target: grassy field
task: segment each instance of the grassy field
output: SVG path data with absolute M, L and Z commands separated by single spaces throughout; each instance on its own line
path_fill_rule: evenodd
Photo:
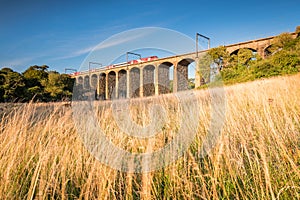
M 201 119 L 195 140 L 186 154 L 176 162 L 161 170 L 149 173 L 127 173 L 114 170 L 98 162 L 86 149 L 76 131 L 72 116 L 72 109 L 69 105 L 57 104 L 24 104 L 20 105 L 6 104 L 1 104 L 0 141 L 0 199 L 155 199 L 300 199 L 300 74 L 261 80 L 226 87 L 226 107 L 225 122 L 220 137 L 214 149 L 206 157 L 199 157 L 203 137 L 207 132 L 210 122 L 210 100 L 208 90 L 196 91 L 197 100 L 203 105 L 199 111 Z M 130 137 L 124 136 L 111 121 L 112 115 L 108 106 L 97 111 L 103 129 L 107 135 L 115 144 L 132 152 L 145 152 L 160 148 L 170 141 L 176 132 L 177 120 L 176 109 L 169 113 L 169 117 L 163 132 L 154 139 L 144 139 L 140 140 Z M 146 124 L 149 117 L 145 109 L 137 106 L 132 108 L 131 113 L 139 124 Z M 165 107 L 172 107 L 172 100 L 168 99 L 161 104 Z

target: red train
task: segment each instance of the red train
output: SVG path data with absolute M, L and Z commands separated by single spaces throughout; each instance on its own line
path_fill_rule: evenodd
M 71 76 L 71 77 L 80 75 L 81 72 L 72 72 L 74 73 L 70 73 L 67 75 Z
M 135 64 L 143 62 L 152 61 L 158 59 L 158 57 L 156 56 L 149 56 L 151 57 L 142 58 L 137 60 L 133 60 L 128 62 L 130 64 Z
M 111 69 L 116 67 L 120 67 L 128 64 L 135 64 L 151 61 L 158 59 L 158 57 L 156 56 L 149 56 L 151 57 L 140 58 L 142 59 L 133 60 L 126 62 L 114 64 L 104 67 L 107 69 Z M 83 72 L 75 72 L 69 75 L 73 76 L 76 76 L 81 74 Z M 89 71 L 93 71 L 96 69 L 92 69 Z
M 149 56 L 151 57 L 147 57 L 135 60 L 128 61 L 128 63 L 124 62 L 125 63 L 120 63 L 107 66 L 106 69 L 110 69 L 115 67 L 119 67 L 127 64 L 135 64 L 144 62 L 151 61 L 158 59 L 158 57 L 156 56 Z

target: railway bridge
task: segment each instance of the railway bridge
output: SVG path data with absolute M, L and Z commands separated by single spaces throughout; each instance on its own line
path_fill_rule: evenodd
M 76 78 L 76 85 L 86 90 L 94 91 L 98 99 L 110 99 L 143 97 L 182 91 L 188 89 L 188 66 L 193 63 L 198 66 L 199 59 L 207 50 L 195 52 L 179 55 L 133 64 L 128 63 L 110 68 L 101 68 L 77 73 L 73 76 Z M 250 49 L 255 52 L 263 58 L 265 58 L 268 54 L 268 48 L 272 45 L 272 41 L 277 36 L 274 36 L 263 38 L 224 46 L 230 54 L 235 54 L 241 49 L 245 48 Z M 195 75 L 195 87 L 200 86 L 201 80 L 196 68 Z M 297 33 L 289 33 L 295 38 L 297 37 Z M 170 77 L 170 69 L 173 68 L 173 73 Z

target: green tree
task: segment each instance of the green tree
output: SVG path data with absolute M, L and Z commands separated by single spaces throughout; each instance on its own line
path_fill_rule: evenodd
M 51 97 L 56 99 L 63 92 L 62 88 L 61 88 L 59 83 L 60 79 L 60 74 L 56 72 L 50 72 L 48 76 L 47 82 L 43 84 L 45 84 L 45 92 L 49 93 Z
M 17 72 L 15 72 L 9 68 L 4 68 L 0 70 L 0 81 L 1 85 L 0 89 L 1 97 L 2 95 L 1 101 L 8 102 L 23 101 L 24 99 L 25 82 L 23 77 L 22 76 L 22 75 Z
M 205 54 L 200 56 L 198 62 L 198 68 L 197 72 L 200 78 L 200 85 L 203 85 L 209 82 L 210 78 L 211 65 L 213 62 L 213 60 L 211 56 L 207 53 Z
M 299 55 L 297 56 L 300 56 L 300 38 L 299 36 L 296 40 L 298 41 L 295 43 L 294 50 L 295 53 Z
M 3 68 L 0 70 L 1 75 L 2 74 L 6 74 L 10 72 L 13 72 L 13 70 L 9 68 L 5 68 L 7 67 Z
M 4 102 L 4 96 L 5 92 L 4 88 L 5 78 L 5 74 L 1 73 L 1 70 L 0 72 L 0 102 Z
M 188 88 L 190 89 L 194 89 L 195 87 L 195 79 L 194 78 L 190 78 L 189 80 L 188 78 Z
M 238 64 L 245 66 L 249 66 L 249 65 L 251 61 L 251 59 L 255 57 L 253 54 L 252 50 L 246 48 L 242 48 L 244 49 L 240 49 L 238 52 L 238 54 L 236 58 L 237 60 L 238 58 Z
M 57 72 L 53 71 L 49 72 L 49 73 L 47 81 L 45 83 L 45 92 L 48 93 L 53 101 L 61 100 L 64 98 L 70 98 L 72 94 L 74 79 L 69 76 L 70 75 L 64 74 L 60 74 Z
M 24 72 L 23 73 L 24 78 L 28 81 L 28 86 L 36 86 L 38 84 L 42 85 L 41 84 L 42 81 L 48 78 L 48 74 L 47 70 L 49 67 L 45 65 L 41 66 L 33 65 L 35 66 L 31 66 Z
M 298 55 L 294 52 L 285 50 L 283 50 L 274 55 L 271 61 L 274 66 L 279 69 L 280 69 L 281 74 L 289 74 L 293 73 L 298 72 L 298 71 L 300 64 L 300 59 Z
M 75 82 L 75 78 L 72 78 L 70 75 L 66 74 L 61 74 L 61 81 L 64 87 L 63 86 L 65 93 L 66 91 L 66 95 L 67 93 L 71 96 L 70 97 L 72 96 L 73 89 Z
M 21 74 L 18 73 L 9 68 L 2 68 L 0 71 L 0 102 L 29 101 L 33 99 L 36 101 L 58 101 L 64 99 L 70 99 L 72 95 L 74 82 L 74 78 L 72 78 L 66 74 L 60 74 L 54 71 L 48 72 L 48 66 L 44 65 L 40 66 L 35 65 L 30 67 L 25 71 Z
M 23 71 L 23 75 L 25 79 L 27 88 L 28 88 L 26 96 L 28 101 L 34 98 L 36 99 L 34 100 L 44 101 L 48 99 L 48 96 L 45 94 L 44 89 L 45 84 L 47 81 L 48 77 L 48 73 L 47 69 L 50 68 L 46 65 L 39 66 L 35 65 L 34 66 L 30 66 L 24 73 Z
M 299 71 L 300 61 L 300 59 L 298 55 L 293 52 L 289 51 L 285 50 L 278 52 L 271 57 L 258 63 L 254 65 L 251 72 L 255 78 L 268 77 L 287 74 L 291 74 L 295 73 Z
M 277 36 L 273 39 L 271 48 L 270 49 L 271 53 L 275 53 L 281 50 L 287 45 L 294 40 L 293 39 L 293 38 L 290 33 L 283 33 Z
M 229 58 L 229 55 L 225 47 L 226 46 L 218 46 L 220 47 L 213 48 L 208 51 L 208 54 L 216 65 L 217 65 L 218 69 L 221 70 L 222 68 L 222 67 L 226 66 Z

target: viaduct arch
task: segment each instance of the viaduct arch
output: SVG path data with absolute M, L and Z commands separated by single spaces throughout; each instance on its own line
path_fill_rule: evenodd
M 75 76 L 77 85 L 81 85 L 83 89 L 91 89 L 95 91 L 98 98 L 102 100 L 109 99 L 116 99 L 129 98 L 144 97 L 181 91 L 188 89 L 188 77 L 189 71 L 188 66 L 195 61 L 197 67 L 198 58 L 195 52 L 186 54 L 178 55 L 140 63 L 124 65 L 113 68 L 105 69 L 105 68 L 93 70 L 92 72 L 81 72 Z M 272 41 L 276 36 L 269 37 L 225 46 L 229 54 L 235 54 L 242 48 L 250 49 L 255 52 L 263 58 L 269 55 L 268 49 L 272 46 Z M 196 87 L 200 86 L 200 78 L 198 73 L 195 73 L 195 85 Z M 198 54 L 203 55 L 207 50 L 203 51 L 199 51 Z M 297 37 L 297 33 L 291 33 L 293 38 Z M 169 74 L 172 69 L 173 73 Z

